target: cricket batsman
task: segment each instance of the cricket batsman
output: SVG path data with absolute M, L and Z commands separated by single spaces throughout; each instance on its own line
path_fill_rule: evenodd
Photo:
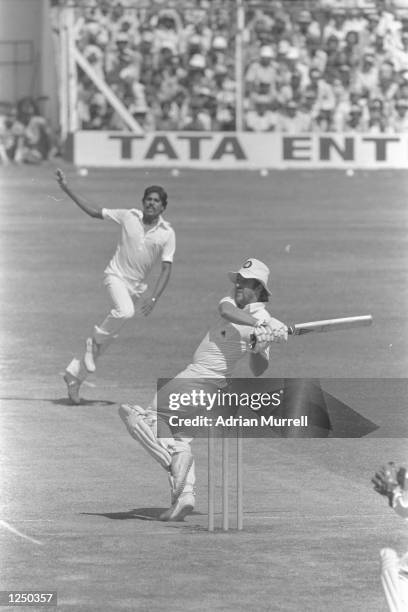
M 161 186 L 151 186 L 146 188 L 142 201 L 142 209 L 110 209 L 92 204 L 72 191 L 63 172 L 58 168 L 56 175 L 59 186 L 81 210 L 94 219 L 107 220 L 117 223 L 121 228 L 120 238 L 115 253 L 105 270 L 104 282 L 112 304 L 112 308 L 103 321 L 94 327 L 92 336 L 86 340 L 84 354 L 81 359 L 74 358 L 67 367 L 64 376 L 70 401 L 75 404 L 80 404 L 79 388 L 90 372 L 95 372 L 97 360 L 117 337 L 123 325 L 137 313 L 147 316 L 152 312 L 169 281 L 175 250 L 175 234 L 170 224 L 161 217 L 167 206 L 169 196 Z M 148 286 L 146 281 L 152 268 L 158 260 L 161 261 L 161 273 L 152 291 L 144 298 Z
M 264 263 L 254 258 L 248 258 L 238 271 L 227 273 L 233 284 L 232 295 L 221 299 L 218 306 L 218 317 L 195 351 L 192 362 L 170 382 L 154 398 L 151 407 L 144 409 L 137 405 L 120 405 L 119 414 L 129 432 L 168 473 L 171 492 L 171 506 L 159 518 L 164 521 L 180 521 L 194 510 L 195 466 L 190 444 L 193 438 L 188 438 L 168 426 L 169 406 L 162 399 L 171 393 L 202 390 L 209 392 L 225 387 L 237 363 L 244 357 L 249 356 L 249 366 L 254 376 L 260 376 L 268 368 L 270 343 L 287 341 L 288 334 L 287 327 L 269 314 L 265 307 L 271 294 L 268 287 L 269 269 Z M 181 409 L 190 414 L 193 409 L 189 406 Z M 156 435 L 159 427 L 160 435 Z
M 406 612 L 408 609 L 408 552 L 400 559 L 395 550 L 389 548 L 385 548 L 380 551 L 381 561 L 381 580 L 385 596 L 390 612 Z M 407 521 L 408 519 L 408 470 L 404 467 L 397 468 L 393 462 L 389 462 L 388 464 L 379 469 L 372 480 L 375 490 L 380 494 L 387 497 L 390 505 L 398 515 Z

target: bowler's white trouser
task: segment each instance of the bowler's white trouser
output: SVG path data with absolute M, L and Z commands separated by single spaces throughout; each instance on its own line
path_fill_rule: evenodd
M 140 284 L 140 290 L 131 293 L 126 283 L 120 277 L 108 274 L 105 277 L 104 283 L 108 291 L 113 306 L 109 313 L 101 324 L 94 326 L 93 338 L 99 347 L 94 356 L 94 362 L 105 352 L 108 347 L 118 336 L 120 330 L 127 320 L 131 319 L 136 314 L 140 314 L 140 310 L 137 307 L 137 301 L 146 288 L 145 284 Z M 83 358 L 81 359 L 74 358 L 65 370 L 82 382 L 87 378 L 88 372 L 85 366 Z
M 393 549 L 387 548 L 381 549 L 381 580 L 385 596 L 390 612 L 406 612 L 408 609 L 408 574 L 405 574 L 404 569 L 405 563 L 401 560 Z

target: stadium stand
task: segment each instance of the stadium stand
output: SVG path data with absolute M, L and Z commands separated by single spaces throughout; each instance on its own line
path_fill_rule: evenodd
M 283 2 L 273 1 L 268 3 L 246 2 L 243 40 L 244 126 L 246 130 L 298 132 L 320 131 L 355 131 L 382 132 L 405 131 L 407 126 L 408 40 L 408 14 L 405 9 L 381 2 Z M 91 2 L 87 0 L 85 8 L 77 10 L 77 45 L 96 71 L 117 94 L 145 131 L 174 130 L 224 131 L 237 129 L 235 119 L 237 72 L 235 63 L 236 25 L 236 5 L 233 1 L 153 3 L 147 8 L 130 0 L 113 4 L 103 0 Z M 121 129 L 122 123 L 84 73 L 79 75 L 80 90 L 79 107 L 81 126 L 85 129 Z
M 248 131 L 392 133 L 408 131 L 408 0 L 275 0 L 263 2 L 249 0 L 243 2 L 244 14 L 243 32 L 238 27 L 236 0 L 158 0 L 148 3 L 144 0 L 76 0 L 75 5 L 75 45 L 93 71 L 117 97 L 145 132 L 160 131 L 233 131 L 241 128 Z M 86 71 L 77 66 L 77 104 L 78 128 L 85 130 L 126 130 L 124 121 Z M 1 114 L 0 129 L 2 158 L 20 156 L 21 142 L 26 142 L 25 159 L 44 158 L 50 145 L 46 127 L 39 119 L 30 121 L 41 135 L 41 145 L 28 147 L 27 127 L 16 116 L 16 109 L 7 109 Z M 237 97 L 241 92 L 241 124 L 236 120 Z M 54 0 L 55 11 L 66 1 Z
M 55 151 L 51 130 L 46 119 L 42 116 L 37 101 L 29 97 L 24 97 L 18 101 L 16 106 L 9 103 L 0 103 L 0 160 L 4 166 L 11 162 L 37 164 L 46 159 Z

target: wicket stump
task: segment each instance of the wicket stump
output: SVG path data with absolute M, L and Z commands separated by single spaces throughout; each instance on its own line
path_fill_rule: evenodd
M 215 487 L 216 483 L 215 466 L 215 437 L 210 427 L 208 435 L 208 532 L 215 532 Z M 229 531 L 229 500 L 230 472 L 229 454 L 230 448 L 229 439 L 223 431 L 222 441 L 222 531 Z M 243 530 L 243 443 L 240 428 L 237 428 L 236 445 L 236 463 L 237 493 L 236 500 L 237 504 L 236 511 L 237 531 Z

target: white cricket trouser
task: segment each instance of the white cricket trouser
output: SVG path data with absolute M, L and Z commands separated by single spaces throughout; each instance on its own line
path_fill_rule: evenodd
M 119 277 L 112 275 L 106 275 L 104 283 L 107 289 L 112 302 L 113 307 L 105 319 L 99 326 L 95 325 L 93 337 L 97 344 L 104 344 L 117 336 L 126 321 L 140 311 L 136 308 L 136 304 L 147 285 L 141 285 L 140 290 L 131 294 L 125 282 Z
M 408 609 L 408 577 L 401 572 L 401 563 L 396 552 L 392 549 L 388 548 L 383 548 L 380 553 L 381 559 L 381 580 L 385 596 L 390 612 L 406 612 Z
M 101 324 L 94 326 L 93 338 L 100 347 L 94 357 L 95 362 L 105 352 L 108 347 L 118 336 L 120 330 L 127 321 L 140 312 L 137 307 L 137 301 L 146 288 L 144 284 L 140 284 L 140 291 L 130 292 L 128 287 L 124 281 L 119 277 L 112 275 L 106 275 L 104 282 L 107 289 L 113 306 L 109 313 Z M 69 373 L 78 378 L 81 382 L 85 380 L 88 375 L 83 359 L 74 358 L 66 369 Z

